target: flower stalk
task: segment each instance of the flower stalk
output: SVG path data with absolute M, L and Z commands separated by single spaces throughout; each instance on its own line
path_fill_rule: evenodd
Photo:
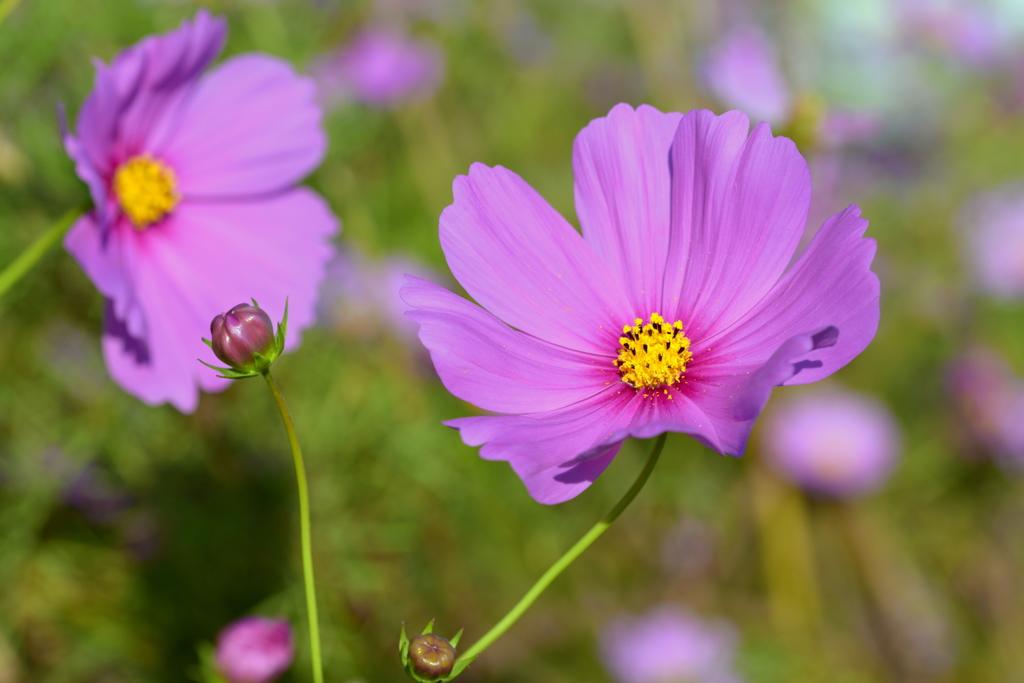
M 545 572 L 515 606 L 487 633 L 458 657 L 456 667 L 467 664 L 474 659 L 509 629 L 536 600 L 553 581 L 596 540 L 602 535 L 630 504 L 644 486 L 658 461 L 667 437 L 667 433 L 662 433 L 655 441 L 645 466 L 632 486 L 606 516 L 596 524 Z
M 53 247 L 59 243 L 84 210 L 77 207 L 68 211 L 59 218 L 20 255 L 0 272 L 0 298 L 17 282 Z
M 295 466 L 300 510 L 301 546 L 305 591 L 308 616 L 314 683 L 323 683 L 323 678 L 314 575 L 312 562 L 311 539 L 308 487 L 303 457 L 291 416 L 284 399 L 268 368 L 262 373 L 278 407 L 286 430 Z
M 265 379 L 282 417 L 294 461 L 299 498 L 301 549 L 314 683 L 323 683 L 323 675 L 311 543 L 311 531 L 308 486 L 303 456 L 288 407 L 270 371 L 272 365 L 284 351 L 288 324 L 288 302 L 286 298 L 283 317 L 274 334 L 269 317 L 253 298 L 252 305 L 240 304 L 218 316 L 210 323 L 212 340 L 202 339 L 228 367 L 219 367 L 199 360 L 205 365 L 219 372 L 221 377 L 235 380 L 261 376 Z

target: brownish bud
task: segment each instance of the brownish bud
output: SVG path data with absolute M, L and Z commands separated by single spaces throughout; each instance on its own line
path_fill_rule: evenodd
M 455 648 L 450 644 L 448 640 L 433 633 L 426 633 L 413 637 L 409 642 L 409 663 L 417 674 L 428 680 L 435 680 L 445 677 L 452 671 L 456 658 Z

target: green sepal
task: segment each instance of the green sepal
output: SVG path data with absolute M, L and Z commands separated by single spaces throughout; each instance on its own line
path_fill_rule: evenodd
M 259 376 L 263 373 L 256 370 L 247 372 L 243 372 L 228 368 L 216 366 L 208 363 L 200 359 L 196 360 L 221 374 L 217 376 L 228 379 L 242 379 Z
M 275 343 L 277 350 L 277 354 L 283 353 L 286 339 L 288 318 L 288 297 L 286 297 L 286 301 L 283 319 L 278 323 L 278 327 L 275 336 Z
M 201 341 L 206 344 L 206 345 L 212 349 L 212 341 L 202 337 Z
M 197 652 L 199 660 L 198 666 L 193 669 L 190 673 L 190 678 L 198 683 L 229 683 L 217 669 L 215 661 L 215 648 L 211 643 L 203 641 L 197 645 Z
M 410 645 L 410 641 L 406 634 L 404 622 L 402 624 L 400 636 L 399 649 L 401 660 L 404 669 L 408 667 L 408 650 Z
M 443 679 L 445 681 L 450 681 L 462 673 L 479 655 L 473 655 L 475 656 L 465 659 L 457 659 L 452 671 L 447 678 Z
M 418 683 L 445 683 L 454 679 L 463 672 L 476 656 L 463 660 L 457 658 L 452 670 L 449 674 L 438 678 L 428 678 L 421 675 L 414 670 L 409 660 L 409 650 L 411 642 L 407 636 L 403 622 L 400 634 L 399 649 L 402 666 L 409 678 Z M 461 629 L 453 638 L 449 639 L 449 643 L 455 648 L 465 629 Z M 434 622 L 433 618 L 422 631 L 421 635 L 433 633 Z

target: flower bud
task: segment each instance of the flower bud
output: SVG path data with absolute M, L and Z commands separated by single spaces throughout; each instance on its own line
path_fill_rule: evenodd
M 276 355 L 275 336 L 271 319 L 263 310 L 253 305 L 238 304 L 225 313 L 216 316 L 211 323 L 211 347 L 217 358 L 235 370 L 242 372 L 258 372 L 264 370 Z
M 462 673 L 476 656 L 457 660 L 456 649 L 463 633 L 461 629 L 450 641 L 433 633 L 434 620 L 431 620 L 421 633 L 410 640 L 407 636 L 403 623 L 399 641 L 399 651 L 403 667 L 409 678 L 418 683 L 447 683 Z
M 426 680 L 436 680 L 445 677 L 452 671 L 456 658 L 455 648 L 444 638 L 432 633 L 426 633 L 414 637 L 410 640 L 408 653 L 409 662 L 413 670 Z
M 217 669 L 231 683 L 268 683 L 278 677 L 291 665 L 294 655 L 291 630 L 287 621 L 259 616 L 252 616 L 235 621 L 219 633 L 215 656 Z

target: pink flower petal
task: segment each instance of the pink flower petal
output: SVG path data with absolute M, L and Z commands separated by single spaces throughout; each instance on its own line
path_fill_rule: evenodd
M 109 191 L 109 184 L 117 166 L 131 156 L 151 151 L 172 132 L 178 121 L 179 108 L 193 90 L 198 76 L 222 49 L 226 35 L 226 22 L 201 8 L 193 21 L 184 21 L 178 29 L 163 35 L 149 37 L 118 54 L 110 67 L 95 59 L 96 76 L 94 89 L 83 103 L 77 119 L 76 136 L 65 134 L 65 148 L 76 164 L 76 172 L 88 185 L 104 231 L 116 219 L 117 209 Z
M 617 275 L 637 314 L 647 316 L 660 310 L 662 284 L 669 241 L 671 179 L 669 171 L 669 152 L 681 115 L 677 113 L 664 114 L 645 104 L 634 111 L 629 105 L 619 104 L 607 116 L 593 120 L 576 138 L 573 156 L 576 208 L 585 239 L 597 254 Z
M 748 123 L 744 114 L 732 111 L 718 118 L 708 111 L 696 111 L 683 116 L 672 149 L 673 184 L 672 195 L 672 236 L 664 292 L 667 319 L 682 319 L 691 339 L 708 337 L 729 326 L 750 309 L 771 289 L 788 265 L 802 234 L 810 201 L 811 188 L 808 167 L 791 140 L 772 137 L 767 124 L 758 124 L 745 141 Z
M 440 241 L 453 274 L 479 304 L 506 323 L 526 333 L 567 348 L 604 355 L 617 349 L 619 329 L 603 322 L 631 320 L 631 309 L 613 274 L 571 226 L 519 176 L 502 167 L 491 168 L 479 163 L 473 165 L 468 176 L 459 176 L 454 183 L 454 203 L 445 209 L 440 218 Z
M 823 379 L 845 365 L 863 350 L 874 337 L 879 319 L 879 281 L 870 268 L 876 247 L 873 239 L 862 237 L 868 222 L 859 217 L 859 208 L 852 205 L 825 222 L 799 260 L 758 304 L 730 329 L 716 338 L 703 339 L 693 347 L 694 357 L 704 367 L 736 368 L 738 363 L 766 360 L 797 330 L 811 331 L 827 326 L 838 327 L 839 335 L 836 345 L 815 352 L 809 359 L 821 363 L 819 367 L 808 368 L 784 383 L 803 384 Z M 718 370 L 704 369 L 708 375 L 717 374 Z
M 117 139 L 120 161 L 129 156 L 159 147 L 161 142 L 174 131 L 180 106 L 192 95 L 198 77 L 223 49 L 228 26 L 223 18 L 213 16 L 202 8 L 192 22 L 184 21 L 179 29 L 163 35 L 149 37 L 118 55 L 109 72 L 117 81 L 117 88 L 123 99 L 120 104 L 124 109 L 116 113 Z
M 487 410 L 513 414 L 554 410 L 588 398 L 619 381 L 611 355 L 596 356 L 555 346 L 512 329 L 476 305 L 438 286 L 410 276 L 409 283 L 402 290 L 403 300 L 417 309 L 407 314 L 420 324 L 420 339 L 429 351 L 442 382 L 454 395 Z
M 131 288 L 131 265 L 125 261 L 132 255 L 124 253 L 125 241 L 118 239 L 106 239 L 94 211 L 83 215 L 75 223 L 64 238 L 64 245 L 99 291 L 110 299 L 123 302 L 117 314 L 123 321 L 127 315 L 125 306 L 132 299 Z M 137 326 L 132 328 L 137 335 L 141 330 Z
M 646 438 L 668 431 L 686 433 L 717 450 L 721 450 L 713 424 L 678 386 L 638 392 L 618 381 L 603 392 L 564 408 L 541 413 L 461 418 L 444 422 L 449 426 L 459 429 L 464 442 L 471 446 L 482 446 L 480 456 L 486 459 L 508 461 L 523 481 L 532 497 L 540 503 L 552 504 L 571 499 L 586 489 L 606 467 L 627 437 Z
M 198 402 L 197 385 L 207 391 L 221 391 L 227 384 L 195 359 L 220 364 L 200 338 L 208 336 L 212 317 L 236 304 L 256 298 L 276 323 L 283 317 L 285 298 L 289 298 L 288 349 L 300 344 L 301 330 L 314 322 L 317 288 L 332 251 L 326 239 L 337 230 L 337 222 L 320 196 L 302 187 L 287 193 L 262 201 L 208 204 L 185 202 L 162 223 L 138 232 L 122 219 L 105 246 L 95 223 L 84 224 L 69 236 L 70 247 L 88 274 L 97 273 L 96 284 L 111 299 L 103 350 L 112 376 L 130 393 L 151 404 L 170 402 L 185 413 L 194 410 Z
M 559 410 L 528 415 L 471 417 L 454 419 L 443 423 L 459 430 L 463 441 L 470 446 L 483 445 L 479 455 L 485 459 L 508 461 L 533 498 L 542 504 L 554 504 L 566 501 L 580 494 L 603 472 L 621 446 L 622 440 L 607 441 L 617 426 L 628 423 L 637 408 L 632 401 L 632 391 L 615 396 L 618 389 L 613 387 L 596 396 Z
M 790 337 L 781 344 L 763 364 L 748 364 L 740 361 L 728 366 L 728 373 L 716 376 L 710 373 L 705 374 L 698 368 L 691 374 L 687 386 L 689 395 L 700 401 L 700 406 L 720 437 L 720 445 L 714 449 L 726 455 L 742 456 L 755 421 L 769 399 L 773 388 L 789 383 L 797 383 L 800 376 L 822 366 L 820 359 L 835 343 L 839 335 L 836 327 L 827 327 Z M 725 367 L 714 370 L 726 371 Z
M 166 240 L 148 256 L 162 267 L 161 276 L 194 302 L 204 326 L 202 336 L 208 336 L 210 322 L 214 316 L 236 304 L 255 298 L 275 323 L 282 319 L 286 296 L 289 304 L 288 350 L 300 345 L 302 330 L 314 322 L 318 287 L 333 250 L 327 240 L 338 231 L 338 222 L 321 196 L 306 188 L 300 187 L 283 194 L 259 201 L 220 203 L 184 203 L 166 225 Z
M 315 89 L 310 78 L 298 76 L 287 62 L 261 54 L 239 56 L 226 61 L 199 83 L 173 138 L 158 152 L 176 170 L 182 194 L 188 199 L 205 198 L 242 197 L 274 192 L 290 186 L 307 174 L 318 164 L 326 148 L 326 139 L 320 127 L 320 111 L 315 102 Z

